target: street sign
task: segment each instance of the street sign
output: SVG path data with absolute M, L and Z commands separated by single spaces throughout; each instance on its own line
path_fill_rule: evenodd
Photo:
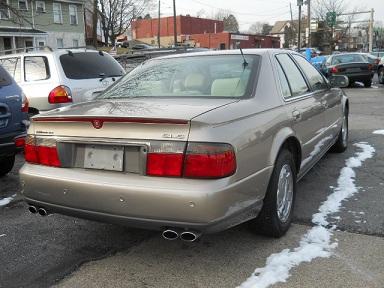
M 336 12 L 328 12 L 326 15 L 326 22 L 329 27 L 334 27 L 336 24 L 337 19 L 337 15 Z

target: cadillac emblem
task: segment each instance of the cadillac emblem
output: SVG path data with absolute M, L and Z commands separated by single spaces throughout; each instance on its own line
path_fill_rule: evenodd
M 99 119 L 94 119 L 93 121 L 92 119 L 92 124 L 95 129 L 101 129 L 103 125 L 104 121 Z

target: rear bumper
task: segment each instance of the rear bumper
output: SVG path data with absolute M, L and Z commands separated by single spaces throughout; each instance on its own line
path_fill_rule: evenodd
M 17 148 L 15 145 L 14 139 L 20 137 L 24 137 L 26 136 L 26 132 L 24 130 L 23 132 L 11 133 L 4 135 L 0 135 L 0 158 L 11 156 L 16 154 L 17 152 L 22 151 L 22 148 Z
M 205 233 L 221 231 L 256 217 L 261 208 L 272 167 L 266 168 L 245 179 L 229 184 L 228 178 L 217 180 L 200 180 L 148 177 L 137 175 L 79 169 L 54 168 L 36 165 L 26 164 L 19 170 L 23 188 L 22 192 L 27 202 L 39 207 L 43 207 L 49 211 L 88 219 L 121 224 L 140 228 L 160 230 L 166 227 L 175 227 L 195 229 Z

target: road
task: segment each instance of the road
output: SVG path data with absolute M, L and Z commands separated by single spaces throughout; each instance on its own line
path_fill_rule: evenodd
M 350 141 L 348 150 L 342 154 L 328 154 L 299 182 L 293 227 L 286 236 L 280 239 L 270 239 L 256 235 L 248 230 L 245 224 L 217 234 L 204 236 L 200 242 L 188 244 L 180 241 L 164 241 L 157 232 L 133 229 L 57 215 L 42 217 L 30 214 L 25 205 L 17 195 L 11 203 L 0 208 L 0 287 L 49 287 L 53 285 L 60 287 L 235 287 L 247 279 L 256 268 L 264 266 L 268 256 L 284 249 L 292 249 L 298 246 L 301 237 L 310 229 L 312 216 L 332 191 L 331 186 L 337 186 L 337 180 L 347 158 L 353 156 L 359 149 L 352 144 L 365 141 L 377 149 L 374 157 L 364 162 L 362 167 L 356 169 L 356 186 L 360 187 L 358 194 L 342 204 L 343 208 L 331 222 L 338 226 L 334 236 L 339 244 L 331 258 L 316 259 L 310 263 L 304 263 L 291 271 L 292 276 L 285 282 L 272 287 L 384 287 L 384 214 L 383 209 L 384 167 L 384 135 L 373 135 L 372 131 L 384 128 L 384 86 L 375 84 L 374 88 L 357 88 L 345 89 L 350 99 Z M 10 175 L 0 179 L 0 199 L 16 194 L 19 190 L 17 172 L 23 161 L 19 155 L 16 167 Z

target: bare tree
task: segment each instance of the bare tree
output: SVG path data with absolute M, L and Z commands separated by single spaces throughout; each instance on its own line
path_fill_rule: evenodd
M 10 21 L 21 26 L 29 26 L 34 29 L 32 21 L 29 19 L 28 15 L 23 14 L 23 12 L 18 9 L 10 4 L 6 1 L 2 0 L 0 0 L 0 13 L 2 14 L 2 18 L 9 18 Z
M 251 34 L 262 34 L 263 32 L 263 30 L 264 24 L 268 24 L 263 22 L 258 21 L 254 23 L 249 27 L 248 33 L 249 32 Z
M 150 7 L 152 0 L 99 0 L 102 14 L 102 28 L 106 43 L 109 43 L 109 39 L 114 46 L 117 37 L 127 31 L 131 24 L 132 20 L 141 15 Z

